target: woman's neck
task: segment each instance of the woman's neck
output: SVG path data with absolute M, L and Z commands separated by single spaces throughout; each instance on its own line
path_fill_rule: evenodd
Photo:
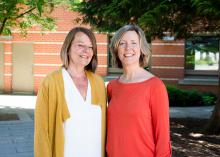
M 124 66 L 123 71 L 124 71 L 123 76 L 122 74 L 119 80 L 120 80 L 120 81 L 125 83 L 134 82 L 140 82 L 148 79 L 154 76 L 153 74 L 152 76 L 152 74 L 148 72 L 143 68 L 138 65 L 139 66 L 134 66 L 128 67 L 127 65 L 126 69 Z
M 137 77 L 139 77 L 142 72 L 143 72 L 143 68 L 142 68 L 139 66 L 133 67 L 135 66 L 130 66 L 132 67 L 127 67 L 123 68 L 124 73 L 123 74 L 121 77 L 122 80 L 128 82 L 126 81 L 130 82 L 135 81 Z
M 86 76 L 86 74 L 84 68 L 79 68 L 71 66 L 70 66 L 66 69 L 67 71 L 70 75 L 72 78 L 78 78 L 79 79 L 87 77 Z

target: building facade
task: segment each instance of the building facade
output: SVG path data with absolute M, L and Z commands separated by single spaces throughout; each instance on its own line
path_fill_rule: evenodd
M 28 31 L 26 38 L 20 36 L 19 31 L 14 30 L 11 37 L 0 37 L 0 93 L 13 93 L 36 94 L 42 79 L 50 72 L 60 68 L 61 64 L 60 57 L 60 50 L 64 40 L 69 30 L 76 26 L 80 26 L 73 21 L 80 15 L 75 12 L 69 12 L 65 7 L 59 7 L 54 10 L 52 14 L 57 20 L 57 27 L 56 31 L 50 31 L 41 33 L 38 28 L 34 28 Z M 179 87 L 189 89 L 194 88 L 203 91 L 211 91 L 217 94 L 218 80 L 218 67 L 219 53 L 219 44 L 217 45 L 217 49 L 212 50 L 212 49 L 205 51 L 207 53 L 198 53 L 199 48 L 194 49 L 190 47 L 190 41 L 180 40 L 175 41 L 171 40 L 155 40 L 151 42 L 152 54 L 149 67 L 151 72 L 162 79 L 166 84 L 173 84 Z M 109 42 L 109 38 L 108 34 L 98 33 L 94 32 L 97 40 L 98 52 L 98 67 L 96 72 L 100 75 L 108 79 L 115 78 L 122 70 L 115 68 L 111 61 L 111 55 L 108 48 Z M 189 66 L 192 59 L 194 62 L 194 66 Z M 210 64 L 215 65 L 213 69 L 210 69 Z M 201 43 L 201 48 L 207 43 Z M 203 69 L 199 69 L 198 67 L 203 67 Z M 219 39 L 215 40 L 219 43 Z M 196 47 L 200 47 L 198 43 Z M 191 57 L 191 60 L 187 59 Z M 206 64 L 207 62 L 207 66 L 203 66 Z

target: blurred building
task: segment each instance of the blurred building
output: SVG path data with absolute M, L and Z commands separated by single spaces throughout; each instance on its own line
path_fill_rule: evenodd
M 52 14 L 57 20 L 57 27 L 56 31 L 41 32 L 39 29 L 35 28 L 29 30 L 26 38 L 20 36 L 19 31 L 14 30 L 11 37 L 0 37 L 0 93 L 11 93 L 36 94 L 42 79 L 50 72 L 61 67 L 60 55 L 59 57 L 61 47 L 66 36 L 70 29 L 80 25 L 73 21 L 80 16 L 75 12 L 69 12 L 66 8 L 61 7 L 54 10 Z M 209 35 L 205 35 L 186 40 L 175 40 L 171 37 L 166 37 L 162 40 L 155 40 L 151 42 L 152 54 L 149 67 L 150 71 L 163 80 L 166 84 L 173 84 L 182 88 L 186 88 L 190 89 L 194 88 L 203 91 L 211 91 L 217 94 L 219 63 L 219 38 Z M 104 77 L 105 80 L 109 80 L 117 77 L 123 71 L 115 67 L 114 63 L 111 60 L 112 57 L 108 48 L 111 35 L 94 32 L 97 40 L 98 50 L 98 68 L 96 72 Z

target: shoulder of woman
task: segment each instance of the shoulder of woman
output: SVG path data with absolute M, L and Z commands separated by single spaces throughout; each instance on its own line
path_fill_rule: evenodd
M 104 82 L 103 78 L 101 76 L 89 71 L 86 71 L 87 75 L 87 77 L 91 80 L 92 79 L 96 81 Z
M 155 76 L 151 78 L 151 83 L 150 81 L 151 85 L 151 88 L 154 90 L 159 90 L 165 88 L 166 88 L 166 87 L 163 81 L 159 78 Z
M 156 76 L 154 76 L 149 79 L 152 79 L 152 82 L 156 84 L 163 84 L 163 81 L 159 78 Z
M 48 85 L 56 82 L 54 81 L 61 76 L 62 76 L 62 73 L 60 69 L 58 70 L 54 70 L 56 71 L 51 72 L 48 74 L 47 75 L 44 79 L 43 79 L 41 84 L 45 86 L 49 86 Z
M 107 86 L 111 86 L 117 82 L 117 79 L 112 79 L 114 80 L 111 80 L 107 82 Z

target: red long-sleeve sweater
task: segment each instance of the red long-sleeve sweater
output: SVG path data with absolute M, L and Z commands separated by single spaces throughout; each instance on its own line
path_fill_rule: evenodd
M 163 83 L 158 77 L 153 77 L 145 81 L 134 83 L 122 83 L 117 79 L 110 82 L 107 87 L 108 96 L 109 100 L 109 104 L 107 114 L 107 144 L 106 146 L 108 157 L 171 157 L 170 137 L 169 130 L 169 106 L 167 92 L 165 87 Z

